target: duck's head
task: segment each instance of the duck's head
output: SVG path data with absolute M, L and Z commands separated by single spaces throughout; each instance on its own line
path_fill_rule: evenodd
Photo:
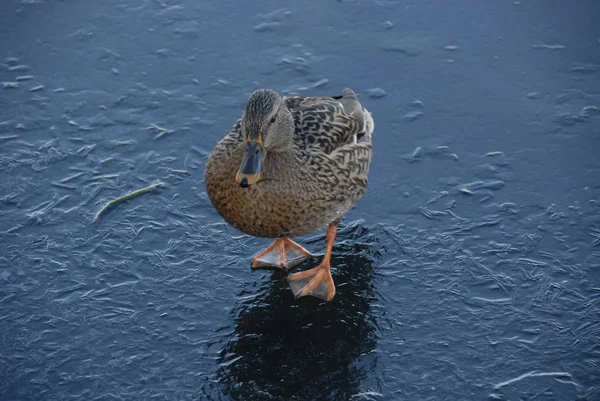
M 291 146 L 294 132 L 294 123 L 292 115 L 282 96 L 273 90 L 261 89 L 254 92 L 250 97 L 246 105 L 244 114 L 241 121 L 241 128 L 246 144 L 245 154 L 241 165 L 236 175 L 236 181 L 244 188 L 259 182 L 262 164 L 268 152 L 274 152 L 286 150 Z

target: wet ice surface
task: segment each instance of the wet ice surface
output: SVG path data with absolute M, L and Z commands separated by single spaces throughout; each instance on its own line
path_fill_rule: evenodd
M 140 399 L 280 400 L 440 400 L 477 399 L 596 400 L 600 398 L 600 136 L 600 8 L 594 1 L 548 5 L 544 2 L 469 2 L 456 8 L 443 1 L 313 1 L 280 9 L 277 2 L 113 1 L 8 1 L 0 3 L 0 284 L 0 400 Z M 358 91 L 377 122 L 369 192 L 344 221 L 332 255 L 338 295 L 330 305 L 311 298 L 295 301 L 280 272 L 250 271 L 249 258 L 268 244 L 227 227 L 211 208 L 203 189 L 202 174 L 207 154 L 238 117 L 249 92 L 260 87 L 314 95 L 337 94 L 347 85 Z M 95 226 L 93 217 L 107 201 L 159 181 L 164 187 L 106 211 Z M 297 240 L 321 257 L 326 242 L 323 232 Z

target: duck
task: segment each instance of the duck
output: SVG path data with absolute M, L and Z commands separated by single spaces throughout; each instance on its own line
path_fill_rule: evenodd
M 317 266 L 305 271 L 289 274 L 286 278 L 295 297 L 313 296 L 330 302 L 337 292 L 331 273 L 331 256 L 339 224 L 345 214 L 353 208 L 366 192 L 372 153 L 373 116 L 361 104 L 356 93 L 351 89 L 345 88 L 341 95 L 317 97 L 283 95 L 272 89 L 258 89 L 251 94 L 247 101 L 242 115 L 210 154 L 205 167 L 204 182 L 207 196 L 220 216 L 233 227 L 251 236 L 274 239 L 273 243 L 252 258 L 251 268 L 278 268 L 286 272 L 314 256 L 291 238 L 316 233 L 326 227 L 326 246 L 325 255 Z

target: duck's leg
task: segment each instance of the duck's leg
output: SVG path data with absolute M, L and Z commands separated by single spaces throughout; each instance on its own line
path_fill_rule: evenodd
M 308 250 L 288 238 L 277 238 L 269 247 L 255 256 L 252 261 L 252 268 L 271 267 L 277 267 L 283 270 L 286 270 L 295 266 L 312 257 L 312 256 Z
M 290 275 L 287 279 L 296 298 L 308 295 L 311 295 L 327 301 L 331 301 L 335 295 L 335 287 L 330 270 L 330 263 L 332 250 L 337 231 L 337 222 L 329 225 L 326 232 L 327 244 L 325 256 L 320 264 L 316 267 L 312 269 Z

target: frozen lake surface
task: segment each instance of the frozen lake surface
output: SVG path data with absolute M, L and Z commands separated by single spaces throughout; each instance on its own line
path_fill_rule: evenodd
M 1 0 L 0 9 L 0 401 L 49 400 L 600 400 L 600 2 L 594 1 L 309 0 L 301 2 L 258 1 L 154 0 Z M 209 204 L 201 178 L 208 153 L 239 117 L 249 93 L 261 87 L 310 95 L 334 95 L 351 86 L 375 117 L 374 156 L 368 193 L 343 221 L 332 259 L 338 295 L 330 305 L 315 299 L 294 300 L 281 272 L 250 269 L 250 258 L 270 242 L 246 236 L 226 225 Z M 94 216 L 107 201 L 158 181 L 165 186 L 107 211 L 95 225 Z M 321 257 L 326 243 L 323 231 L 297 241 Z

